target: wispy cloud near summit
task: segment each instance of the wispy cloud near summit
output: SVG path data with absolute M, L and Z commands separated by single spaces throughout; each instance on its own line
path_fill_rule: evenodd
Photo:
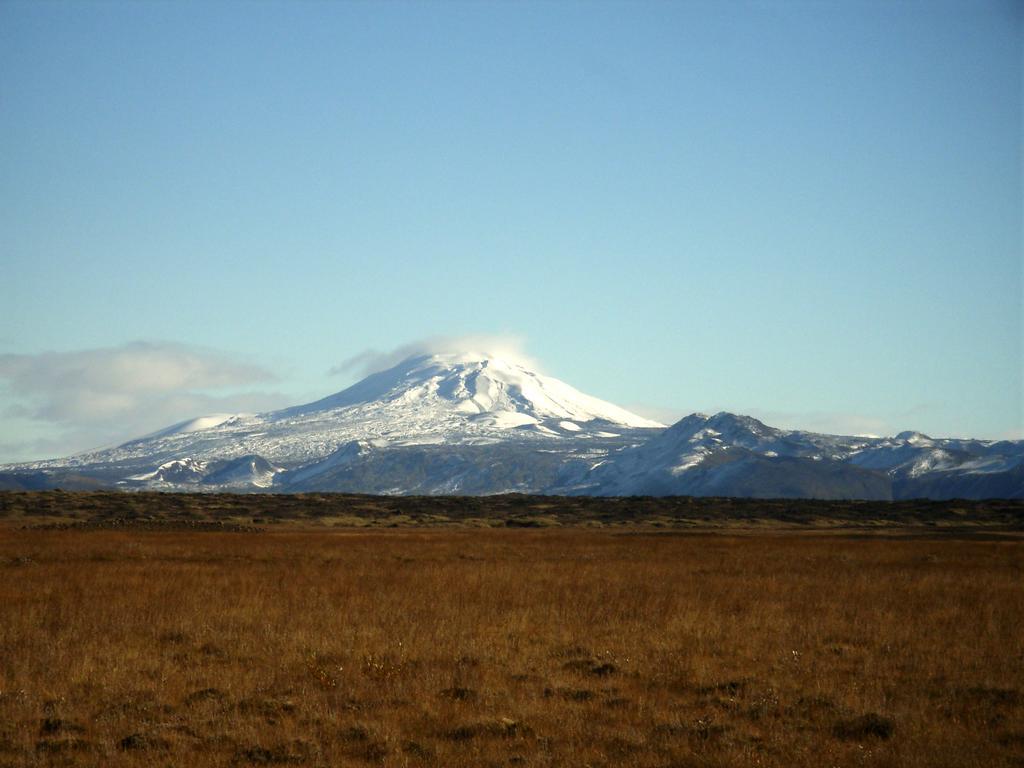
M 517 362 L 534 371 L 540 371 L 540 363 L 525 352 L 525 338 L 514 335 L 466 335 L 462 336 L 435 336 L 405 344 L 388 351 L 372 349 L 365 350 L 342 361 L 330 369 L 330 375 L 353 375 L 361 377 L 390 368 L 408 358 L 423 355 L 476 352 L 484 355 L 503 358 Z

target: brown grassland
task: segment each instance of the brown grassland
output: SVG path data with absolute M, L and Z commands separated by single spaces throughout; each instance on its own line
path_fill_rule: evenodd
M 1024 766 L 1024 540 L 1011 530 L 983 536 L 890 529 L 889 536 L 814 528 L 709 528 L 665 533 L 646 527 L 448 528 L 363 529 L 286 524 L 262 532 L 100 527 L 32 530 L 22 510 L 0 527 L 0 765 L 209 766 L 287 765 L 318 766 L 1015 766 Z

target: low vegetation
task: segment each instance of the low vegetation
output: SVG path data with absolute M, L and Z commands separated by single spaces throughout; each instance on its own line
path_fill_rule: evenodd
M 251 766 L 763 766 L 1019 766 L 1024 764 L 1024 549 L 1013 535 L 965 538 L 956 535 L 899 537 L 780 531 L 662 533 L 641 529 L 304 529 L 150 530 L 92 525 L 77 530 L 0 527 L 0 766 Z
M 1024 500 L 951 501 L 916 500 L 892 502 L 785 499 L 766 500 L 731 498 L 657 497 L 551 497 L 514 494 L 494 496 L 421 497 L 338 494 L 237 494 L 86 492 L 0 492 L 0 525 L 132 529 L 239 530 L 294 528 L 466 528 L 537 528 L 582 527 L 628 530 L 793 529 L 906 532 L 976 534 L 1024 531 Z

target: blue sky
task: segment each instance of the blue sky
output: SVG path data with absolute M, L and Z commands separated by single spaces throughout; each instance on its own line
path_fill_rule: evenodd
M 7 3 L 0 8 L 0 461 L 57 455 L 123 439 L 208 410 L 257 410 L 319 397 L 353 382 L 356 371 L 329 372 L 366 350 L 386 351 L 428 336 L 511 335 L 554 375 L 589 393 L 667 420 L 695 410 L 753 413 L 776 425 L 848 432 L 888 433 L 913 428 L 938 436 L 1022 437 L 1022 8 L 1020 2 L 406 3 Z

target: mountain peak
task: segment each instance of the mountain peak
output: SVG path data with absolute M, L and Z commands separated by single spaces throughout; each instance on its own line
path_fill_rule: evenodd
M 932 438 L 923 433 L 911 430 L 901 432 L 895 436 L 896 440 L 905 442 L 914 445 L 930 445 L 934 442 Z
M 748 434 L 756 436 L 777 432 L 753 417 L 722 411 L 712 415 L 701 413 L 693 413 L 677 422 L 668 430 L 673 434 L 682 436 L 686 438 L 710 435 L 717 436 L 734 437 L 740 434 Z
M 416 354 L 385 370 L 374 373 L 348 388 L 314 403 L 280 412 L 282 416 L 297 416 L 360 407 L 389 410 L 391 418 L 428 422 L 456 415 L 463 419 L 491 420 L 494 427 L 503 428 L 536 425 L 551 419 L 579 422 L 603 421 L 629 428 L 658 428 L 664 426 L 581 392 L 561 381 L 532 371 L 516 360 L 477 351 Z
M 708 424 L 716 428 L 729 430 L 740 429 L 759 434 L 764 431 L 771 429 L 762 422 L 755 418 L 750 416 L 734 414 L 730 412 L 723 411 L 717 413 L 708 420 Z

